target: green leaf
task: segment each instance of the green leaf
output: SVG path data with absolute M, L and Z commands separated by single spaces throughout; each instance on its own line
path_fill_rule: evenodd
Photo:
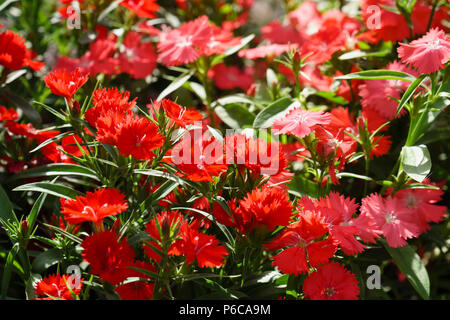
M 47 145 L 57 141 L 67 136 L 70 136 L 76 134 L 73 132 L 67 131 L 69 132 L 64 132 L 56 136 L 46 140 L 37 146 L 37 147 L 30 151 L 30 153 L 36 152 L 37 151 Z
M 359 50 L 354 50 L 343 54 L 337 59 L 342 60 L 349 60 L 358 58 L 371 57 L 383 57 L 387 55 L 391 52 L 390 50 L 386 50 L 375 52 L 367 52 L 357 49 Z
M 32 264 L 32 268 L 34 272 L 38 273 L 42 273 L 50 267 L 60 262 L 63 257 L 63 252 L 61 249 L 57 248 L 53 248 L 45 251 L 37 255 Z
M 356 174 L 348 172 L 341 172 L 336 174 L 336 175 L 339 179 L 341 177 L 346 177 L 355 178 L 368 181 L 373 181 L 373 179 L 367 176 Z
M 255 116 L 246 108 L 239 104 L 228 104 L 224 106 L 217 106 L 214 110 L 221 120 L 230 127 L 234 129 L 238 129 L 243 128 L 246 126 L 251 126 L 255 118 Z
M 137 169 L 133 170 L 133 173 L 145 175 L 149 176 L 160 177 L 170 180 L 177 183 L 181 185 L 185 184 L 185 181 L 179 177 L 170 173 L 152 169 Z
M 12 205 L 5 191 L 1 185 L 0 186 L 0 219 L 3 221 L 9 221 L 19 223 L 19 222 L 12 208 Z
M 182 74 L 160 93 L 156 100 L 160 101 L 173 92 L 181 87 L 194 73 L 194 71 L 190 71 L 190 72 Z
M 241 43 L 233 47 L 227 49 L 222 55 L 218 55 L 213 59 L 211 63 L 211 67 L 221 62 L 224 58 L 233 54 L 241 49 L 251 41 L 255 36 L 254 34 L 251 34 L 241 39 Z
M 396 118 L 400 112 L 413 95 L 416 90 L 425 80 L 427 76 L 426 74 L 422 74 L 412 82 L 403 95 L 401 99 L 397 108 L 396 114 Z
M 284 97 L 272 103 L 265 108 L 260 112 L 256 116 L 253 123 L 253 127 L 256 129 L 264 128 L 268 128 L 272 126 L 274 120 L 281 115 L 281 113 L 285 111 L 290 107 L 294 105 L 294 100 L 290 98 Z
M 27 220 L 29 227 L 30 232 L 33 230 L 35 222 L 36 222 L 37 218 L 38 215 L 44 203 L 47 196 L 47 194 L 46 193 L 42 193 L 38 198 L 34 204 L 31 210 L 29 216 L 28 214 Z
M 388 243 L 383 242 L 386 249 L 393 259 L 400 270 L 405 276 L 419 295 L 424 299 L 427 300 L 430 298 L 430 283 L 428 273 L 420 257 L 411 246 L 407 245 L 397 248 L 393 248 L 386 244 Z
M 421 145 L 417 146 L 403 146 L 401 153 L 401 161 L 402 167 L 406 174 L 413 179 L 419 183 L 423 181 L 427 176 L 430 172 L 431 168 L 431 157 L 426 145 Z
M 51 113 L 55 116 L 63 121 L 66 121 L 66 117 L 62 114 L 51 107 L 37 101 L 32 102 L 41 106 L 45 109 Z
M 349 103 L 349 101 L 348 101 L 342 97 L 335 94 L 336 93 L 325 91 L 318 91 L 313 94 L 323 98 L 324 98 L 330 101 L 341 105 L 345 105 Z
M 27 178 L 35 177 L 48 176 L 60 176 L 69 175 L 82 176 L 93 179 L 99 181 L 96 175 L 96 172 L 88 168 L 79 165 L 73 164 L 56 163 L 52 163 L 47 165 L 35 168 L 29 169 L 25 171 L 15 175 L 11 177 L 8 181 L 12 181 L 19 180 Z
M 1 298 L 4 299 L 6 295 L 8 290 L 14 264 L 15 257 L 17 254 L 19 250 L 19 245 L 17 242 L 13 247 L 8 254 L 5 265 L 3 269 L 2 283 L 1 286 Z
M 152 195 L 152 205 L 156 204 L 159 201 L 165 197 L 176 188 L 179 184 L 178 182 L 168 180 L 159 187 Z
M 45 182 L 38 182 L 34 183 L 26 184 L 15 188 L 13 191 L 32 191 L 45 193 L 53 195 L 57 197 L 68 199 L 73 199 L 77 196 L 81 195 L 81 193 L 65 185 L 53 183 Z
M 367 71 L 362 71 L 341 76 L 336 77 L 335 79 L 338 80 L 360 79 L 363 80 L 398 80 L 407 81 L 411 82 L 415 80 L 415 77 L 407 73 L 402 72 L 398 71 L 386 70 L 365 70 Z

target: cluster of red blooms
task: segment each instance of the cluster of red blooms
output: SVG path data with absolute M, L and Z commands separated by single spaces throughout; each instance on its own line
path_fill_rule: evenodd
M 286 274 L 306 276 L 301 288 L 307 299 L 357 299 L 359 294 L 358 282 L 352 273 L 335 261 L 340 254 L 352 256 L 362 253 L 368 245 L 382 239 L 392 248 L 406 246 L 407 240 L 418 237 L 446 215 L 447 207 L 437 204 L 443 199 L 441 188 L 389 190 L 384 194 L 373 193 L 361 199 L 361 204 L 334 191 L 318 199 L 303 197 L 292 203 L 285 184 L 294 174 L 287 168 L 293 161 L 314 160 L 335 186 L 339 184 L 337 172 L 342 171 L 360 146 L 370 159 L 387 154 L 391 147 L 391 137 L 383 134 L 397 114 L 398 101 L 410 83 L 398 80 L 358 80 L 340 84 L 336 93 L 348 100 L 361 98 L 361 114 L 351 114 L 349 109 L 340 106 L 327 111 L 295 106 L 276 118 L 271 127 L 273 135 L 293 135 L 299 142 L 286 144 L 249 137 L 242 133 L 222 137 L 210 127 L 202 112 L 194 108 L 186 108 L 167 98 L 147 105 L 148 116 L 138 115 L 135 111 L 137 100 L 132 98 L 130 92 L 112 88 L 99 88 L 92 92 L 92 105 L 82 113 L 76 95 L 92 76 L 99 74 L 114 75 L 125 73 L 138 80 L 151 76 L 158 63 L 166 67 L 187 65 L 194 70 L 210 57 L 221 55 L 243 41 L 233 33 L 246 19 L 252 0 L 239 0 L 245 12 L 235 20 L 216 27 L 204 14 L 175 28 L 163 26 L 161 31 L 144 23 L 127 32 L 122 39 L 104 27 L 98 27 L 96 39 L 90 43 L 89 50 L 79 58 L 61 57 L 52 71 L 43 78 L 52 93 L 64 98 L 71 112 L 68 116 L 86 120 L 85 135 L 63 135 L 59 130 L 38 130 L 30 123 L 18 123 L 22 115 L 14 109 L 0 105 L 0 124 L 6 128 L 5 140 L 23 139 L 26 151 L 38 144 L 42 156 L 27 163 L 3 155 L 0 164 L 13 173 L 45 163 L 74 163 L 88 153 L 94 143 L 113 146 L 135 168 L 155 159 L 174 169 L 179 177 L 207 188 L 219 181 L 226 180 L 231 171 L 253 188 L 227 202 L 198 191 L 193 195 L 178 187 L 158 202 L 159 210 L 145 222 L 145 239 L 132 243 L 121 231 L 124 216 L 132 211 L 129 207 L 134 200 L 117 188 L 102 187 L 77 198 L 60 198 L 60 213 L 65 223 L 76 226 L 92 224 L 91 235 L 83 236 L 81 258 L 90 265 L 89 272 L 103 282 L 111 284 L 122 299 L 153 299 L 156 275 L 164 266 L 167 257 L 183 263 L 185 267 L 213 268 L 226 266 L 229 253 L 226 245 L 212 233 L 212 221 L 233 230 L 237 240 L 258 240 L 273 267 Z M 274 21 L 262 28 L 262 40 L 256 48 L 240 50 L 238 56 L 252 61 L 242 68 L 222 62 L 208 67 L 207 76 L 222 90 L 241 89 L 250 93 L 255 79 L 273 63 L 272 58 L 294 49 L 308 57 L 300 75 L 300 83 L 322 91 L 331 91 L 333 79 L 320 68 L 338 52 L 359 49 L 358 40 L 374 44 L 380 41 L 403 41 L 412 35 L 419 38 L 408 43 L 398 43 L 398 59 L 385 66 L 386 70 L 404 72 L 416 77 L 420 74 L 432 74 L 445 67 L 450 59 L 449 29 L 443 22 L 448 16 L 448 8 L 444 6 L 435 11 L 427 0 L 417 0 L 409 22 L 401 15 L 386 8 L 395 6 L 395 0 L 362 0 L 362 17 L 367 26 L 372 22 L 368 8 L 376 4 L 381 11 L 380 24 L 376 29 L 367 31 L 362 22 L 335 9 L 321 14 L 315 2 L 307 1 L 288 14 L 286 21 Z M 0 65 L 8 72 L 27 67 L 40 71 L 44 64 L 33 60 L 36 54 L 27 48 L 24 39 L 10 30 L 0 33 Z M 75 299 L 82 293 L 82 283 L 74 287 L 67 275 L 49 275 L 35 284 L 35 293 L 43 299 Z M 159 7 L 155 0 L 123 0 L 117 4 L 141 18 L 153 19 Z M 191 196 L 191 208 L 208 214 L 209 219 L 198 213 L 182 212 L 171 206 L 185 196 Z M 61 16 L 68 18 L 72 0 L 61 0 Z M 281 63 L 278 71 L 294 83 L 293 71 Z M 93 1 L 79 0 L 82 10 L 92 10 Z M 179 9 L 188 10 L 187 0 L 176 0 Z M 159 186 L 146 184 L 148 194 L 155 194 Z M 433 11 L 434 18 L 429 29 L 427 18 Z M 175 131 L 179 136 L 175 140 L 167 133 Z M 426 179 L 422 184 L 437 187 Z
M 42 62 L 37 61 L 33 60 L 37 55 L 35 52 L 27 48 L 25 41 L 20 35 L 10 30 L 6 30 L 0 33 L 0 65 L 10 71 L 18 70 L 24 67 L 29 67 L 34 70 L 38 71 L 42 69 L 44 65 Z M 0 29 L 4 26 L 0 23 Z

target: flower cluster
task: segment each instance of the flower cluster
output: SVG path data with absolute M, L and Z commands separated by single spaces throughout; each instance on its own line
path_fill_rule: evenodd
M 449 232 L 447 190 L 448 127 L 450 38 L 448 24 L 449 6 L 438 1 L 363 0 L 333 9 L 324 0 L 284 3 L 285 15 L 260 20 L 260 4 L 251 0 L 215 1 L 179 0 L 61 1 L 8 2 L 2 5 L 0 32 L 0 155 L 1 249 L 5 257 L 0 298 L 9 298 L 23 291 L 25 298 L 43 300 L 120 299 L 124 300 L 234 298 L 335 300 L 440 298 L 448 296 L 448 286 L 439 270 L 445 265 Z M 365 267 L 382 266 L 383 287 L 376 291 L 365 285 Z M 15 19 L 16 11 L 35 20 Z M 80 28 L 65 28 L 76 21 Z M 13 10 L 2 10 L 13 5 L 19 9 Z

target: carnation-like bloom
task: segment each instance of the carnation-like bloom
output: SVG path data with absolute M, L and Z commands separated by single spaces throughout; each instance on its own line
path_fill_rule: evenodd
M 306 198 L 300 199 L 298 206 L 300 212 L 312 211 L 317 213 L 324 218 L 324 222 L 329 223 L 329 232 L 332 238 L 335 239 L 344 253 L 351 256 L 361 252 L 364 250 L 365 246 L 354 237 L 359 235 L 359 231 L 357 227 L 349 225 L 353 215 L 358 207 L 354 200 L 345 197 L 335 192 L 331 192 L 329 195 L 318 200 Z
M 105 114 L 111 110 L 117 111 L 123 114 L 132 110 L 136 103 L 136 98 L 130 101 L 130 91 L 121 92 L 116 88 L 105 88 L 103 89 L 98 89 L 93 92 L 93 103 L 94 107 L 91 108 L 86 111 L 85 116 L 86 120 L 93 126 L 95 127 L 97 121 L 100 116 Z
M 121 71 L 129 74 L 136 79 L 143 79 L 152 74 L 154 69 L 156 66 L 156 62 L 157 56 L 151 42 L 141 42 L 142 37 L 139 33 L 132 31 L 133 32 L 128 32 L 123 42 L 124 51 L 120 54 L 119 59 Z
M 435 223 L 439 222 L 444 218 L 448 208 L 444 205 L 437 205 L 442 199 L 442 195 L 445 193 L 441 190 L 429 189 L 404 189 L 395 193 L 394 197 L 400 199 L 406 207 L 413 211 L 416 217 L 420 232 L 424 232 L 430 228 L 429 222 L 433 222 Z M 433 185 L 427 178 L 423 183 Z
M 274 134 L 291 134 L 296 136 L 302 138 L 308 135 L 312 132 L 315 125 L 322 124 L 328 124 L 331 119 L 331 115 L 328 113 L 305 110 L 301 108 L 295 108 L 288 113 L 285 117 L 275 120 L 272 127 Z
M 136 261 L 128 268 L 130 269 L 128 274 L 128 278 L 134 278 L 125 283 L 125 282 L 116 287 L 114 290 L 119 295 L 122 300 L 152 300 L 154 287 L 154 283 L 150 282 L 151 278 L 146 274 L 137 270 L 131 268 L 137 268 L 147 270 L 155 273 L 157 271 L 152 265 L 142 261 Z M 135 278 L 139 278 L 138 280 Z
M 415 212 L 403 204 L 399 199 L 394 197 L 383 198 L 379 195 L 374 193 L 362 199 L 361 214 L 358 218 L 362 217 L 363 221 L 368 219 L 372 220 L 375 228 L 382 232 L 386 239 L 390 247 L 400 247 L 407 244 L 406 239 L 412 238 L 419 235 L 419 227 L 417 222 L 417 218 L 414 214 Z M 358 219 L 356 219 L 356 226 L 359 227 Z
M 312 300 L 358 300 L 359 291 L 358 282 L 355 276 L 342 265 L 335 262 L 331 262 L 317 268 L 317 271 L 310 274 L 304 281 L 303 290 L 306 297 Z
M 403 63 L 412 65 L 421 73 L 429 74 L 437 71 L 441 68 L 444 68 L 444 64 L 450 60 L 450 39 L 448 35 L 446 35 L 444 31 L 437 28 L 433 28 L 422 37 L 409 43 L 410 44 L 400 43 L 398 49 L 398 53 Z
M 229 254 L 224 246 L 220 245 L 218 240 L 212 235 L 208 235 L 200 232 L 198 222 L 191 223 L 193 224 L 183 223 L 181 226 L 179 231 L 180 237 L 169 250 L 169 255 L 185 255 L 187 265 L 191 264 L 196 260 L 197 264 L 200 268 L 207 267 L 218 267 L 223 266 L 225 257 Z
M 45 295 L 45 298 L 38 298 L 35 300 L 54 300 L 58 299 L 67 300 L 74 300 L 75 296 L 79 295 L 81 291 L 82 285 L 81 279 L 78 281 L 73 281 L 69 275 L 61 275 L 57 274 L 55 275 L 50 275 L 35 283 L 34 288 L 34 292 L 38 295 Z
M 150 220 L 146 227 L 146 233 L 154 239 L 144 242 L 144 251 L 147 256 L 155 261 L 160 262 L 162 257 L 152 248 L 162 250 L 162 245 L 161 241 L 163 237 L 166 241 L 170 240 L 171 235 L 173 239 L 178 235 L 174 231 L 181 226 L 181 224 L 186 222 L 180 212 L 175 210 L 173 211 L 164 211 L 159 214 L 157 214 L 155 218 Z M 157 224 L 160 226 L 162 234 L 161 235 L 158 229 Z M 148 244 L 152 246 L 146 245 Z
M 81 223 L 87 221 L 91 221 L 95 223 L 99 223 L 106 217 L 116 215 L 126 210 L 128 207 L 125 197 L 118 189 L 108 188 L 104 188 L 91 192 L 87 192 L 85 196 L 79 196 L 74 199 L 65 199 L 61 198 L 61 213 L 64 215 L 65 219 L 68 223 L 75 224 Z
M 16 110 L 12 108 L 7 109 L 5 106 L 0 105 L 0 122 L 3 121 L 14 121 L 18 119 L 19 117 L 19 116 Z
M 187 22 L 180 27 L 160 34 L 160 40 L 158 44 L 159 59 L 165 66 L 179 65 L 195 61 L 200 55 L 197 49 L 199 47 L 205 46 L 212 34 L 212 29 L 206 16 L 202 16 L 194 20 Z
M 390 120 L 394 119 L 397 110 L 398 102 L 394 99 L 400 99 L 402 92 L 408 88 L 410 82 L 398 80 L 365 80 L 365 82 L 359 86 L 359 94 L 361 97 L 361 103 L 363 107 L 363 110 L 372 109 L 374 110 L 384 117 Z M 417 72 L 395 60 L 386 67 L 387 70 L 406 72 L 416 77 Z
M 82 254 L 82 259 L 90 264 L 90 272 L 95 275 L 98 275 L 100 278 L 113 284 L 117 284 L 128 278 L 130 274 L 130 270 L 128 267 L 133 266 L 133 262 L 135 255 L 134 250 L 129 246 L 125 237 L 119 242 L 118 236 L 112 231 L 103 231 L 105 232 L 96 233 L 88 237 L 80 244 L 83 249 Z
M 68 101 L 72 100 L 73 96 L 87 81 L 89 77 L 88 75 L 82 73 L 81 69 L 77 68 L 74 72 L 68 72 L 64 70 L 57 70 L 49 73 L 43 78 L 48 88 L 56 95 L 65 97 Z
M 159 5 L 158 5 L 156 0 L 124 0 L 119 4 L 134 12 L 138 17 L 151 19 L 156 17 L 155 12 L 159 9 Z
M 198 111 L 194 109 L 188 109 L 179 105 L 172 101 L 167 99 L 163 99 L 161 103 L 168 117 L 174 121 L 178 126 L 185 128 L 187 124 L 194 124 L 195 121 L 200 121 L 203 119 L 203 115 Z
M 9 30 L 5 30 L 7 31 L 0 33 L 0 64 L 7 68 L 11 70 L 17 70 L 23 67 L 25 62 L 27 49 L 26 50 L 25 40 L 19 35 Z
M 192 181 L 205 181 L 214 182 L 213 176 L 218 176 L 228 168 L 225 162 L 225 156 L 223 143 L 217 139 L 214 138 L 208 131 L 202 132 L 202 129 L 195 129 L 186 133 L 185 137 L 169 151 L 171 157 L 170 161 L 176 165 L 181 172 L 176 173 Z
M 141 117 L 136 117 L 122 126 L 117 134 L 116 142 L 120 153 L 126 156 L 132 156 L 136 159 L 141 160 L 152 160 L 155 154 L 151 151 L 161 147 L 164 143 L 164 137 L 159 133 L 157 125 L 145 118 Z
M 273 231 L 276 226 L 286 226 L 289 224 L 292 214 L 292 204 L 290 201 L 286 191 L 280 188 L 264 187 L 261 189 L 256 189 L 246 195 L 243 199 L 239 201 L 239 208 L 237 212 L 248 220 L 247 230 L 258 229 L 265 227 L 269 231 Z
M 282 252 L 272 257 L 273 261 L 272 265 L 277 266 L 280 271 L 285 273 L 298 275 L 308 271 L 310 266 L 315 267 L 320 264 L 327 263 L 336 251 L 337 247 L 336 241 L 329 237 L 324 240 L 322 240 L 328 233 L 329 229 L 328 224 L 323 221 L 323 217 L 314 212 L 308 211 L 300 215 L 299 220 L 290 225 L 278 236 L 271 242 L 264 246 L 271 251 L 285 248 Z

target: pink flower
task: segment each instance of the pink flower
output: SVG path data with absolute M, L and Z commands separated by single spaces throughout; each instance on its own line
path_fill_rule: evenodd
M 412 238 L 419 235 L 419 229 L 416 216 L 414 214 L 414 210 L 404 206 L 402 202 L 397 198 L 393 197 L 383 198 L 377 194 L 373 194 L 362 199 L 361 211 L 361 215 L 373 220 L 375 228 L 380 230 L 385 237 L 390 247 L 400 247 L 407 244 L 406 239 Z
M 441 68 L 444 68 L 445 63 L 450 60 L 450 38 L 446 35 L 444 31 L 437 28 L 434 28 L 422 37 L 413 41 L 409 44 L 401 43 L 398 49 L 398 53 L 403 63 L 413 65 L 421 73 L 427 73 L 427 74 L 435 72 Z
M 442 200 L 442 195 L 445 193 L 441 190 L 427 189 L 405 189 L 397 192 L 394 197 L 399 199 L 403 202 L 404 206 L 412 210 L 417 218 L 419 228 L 421 232 L 430 229 L 428 222 L 432 222 L 436 223 L 441 221 L 445 216 L 448 209 L 446 206 L 435 204 Z M 433 185 L 426 180 L 425 183 Z
M 363 110 L 372 109 L 376 111 L 385 118 L 392 120 L 395 116 L 398 104 L 398 102 L 392 98 L 401 99 L 401 93 L 408 88 L 409 82 L 398 80 L 367 80 L 359 86 L 359 94 L 362 98 L 361 103 L 363 107 Z M 416 76 L 418 73 L 397 61 L 396 61 L 389 64 L 385 69 L 389 70 L 405 72 Z
M 179 65 L 194 62 L 200 55 L 196 47 L 202 47 L 208 42 L 212 35 L 213 31 L 206 16 L 203 16 L 192 21 L 187 22 L 179 28 L 160 33 L 160 41 L 158 45 L 159 58 L 164 65 L 169 66 Z
M 328 124 L 331 120 L 331 115 L 322 111 L 318 112 L 306 110 L 299 108 L 295 108 L 289 112 L 286 116 L 280 119 L 275 120 L 273 127 L 273 131 L 275 135 L 284 134 L 292 134 L 300 138 L 302 138 L 308 135 L 313 131 L 313 127 L 318 124 Z
M 246 58 L 250 60 L 254 60 L 260 58 L 264 58 L 268 56 L 279 56 L 283 53 L 298 47 L 294 44 L 268 44 L 270 45 L 265 45 L 250 49 L 246 49 L 239 51 L 238 56 Z

